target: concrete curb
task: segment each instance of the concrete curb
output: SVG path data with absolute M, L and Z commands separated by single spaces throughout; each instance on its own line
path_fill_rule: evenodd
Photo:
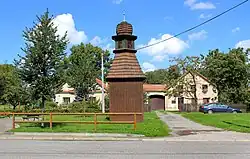
M 141 138 L 135 138 L 115 137 L 85 137 L 77 136 L 79 137 L 73 136 L 19 136 L 7 135 L 3 135 L 5 136 L 0 136 L 0 140 L 31 140 L 50 141 L 143 141 L 154 141 L 177 142 L 250 142 L 250 140 L 248 139 L 222 139 L 218 140 L 214 139 L 187 139 L 171 137 L 153 138 L 149 138 L 145 137 Z

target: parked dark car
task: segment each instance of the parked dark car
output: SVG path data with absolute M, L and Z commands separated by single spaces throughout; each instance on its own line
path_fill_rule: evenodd
M 210 113 L 208 114 L 217 113 L 242 113 L 242 111 L 240 109 L 236 108 L 232 108 L 231 106 L 220 103 L 208 103 L 210 104 L 205 104 L 199 107 L 199 111 L 205 113 Z

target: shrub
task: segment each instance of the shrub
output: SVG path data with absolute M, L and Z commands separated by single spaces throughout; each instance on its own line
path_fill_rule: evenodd
M 59 106 L 55 103 L 51 101 L 49 101 L 45 103 L 45 109 L 54 109 L 58 107 Z

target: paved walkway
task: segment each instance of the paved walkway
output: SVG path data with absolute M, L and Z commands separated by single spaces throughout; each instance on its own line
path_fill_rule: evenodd
M 170 113 L 165 114 L 158 112 L 157 113 L 157 114 L 160 118 L 163 121 L 167 124 L 172 131 L 172 135 L 175 136 L 189 135 L 194 133 L 201 132 L 208 132 L 223 131 L 223 130 L 218 128 L 207 126 L 202 125 L 185 118 L 178 114 Z
M 1 119 L 0 117 L 0 133 L 3 133 L 8 130 L 12 128 L 12 120 L 9 118 L 3 118 Z

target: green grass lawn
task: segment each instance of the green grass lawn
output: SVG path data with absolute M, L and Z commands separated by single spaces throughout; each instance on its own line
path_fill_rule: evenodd
M 250 133 L 250 114 L 246 113 L 232 114 L 227 113 L 219 114 L 205 114 L 196 112 L 194 113 L 181 113 L 182 116 L 194 121 L 202 124 L 205 125 L 221 128 L 227 130 L 241 132 L 246 132 Z
M 144 116 L 144 121 L 140 123 L 137 123 L 137 128 L 134 132 L 133 128 L 133 124 L 103 124 L 97 125 L 97 133 L 125 133 L 138 134 L 142 134 L 149 137 L 156 137 L 165 136 L 169 135 L 169 130 L 166 124 L 159 119 L 155 112 L 150 112 L 152 113 L 145 113 Z M 17 128 L 13 130 L 10 131 L 15 132 L 87 132 L 94 133 L 94 125 L 92 124 L 73 124 L 69 123 L 65 124 L 53 124 L 53 128 L 51 129 L 50 129 L 48 124 L 47 123 L 45 128 L 41 128 L 39 124 L 22 123 L 21 125 L 20 123 L 20 128 Z M 53 116 L 53 120 L 56 121 L 64 120 L 65 121 L 94 121 L 93 117 L 74 116 L 70 116 L 56 115 L 58 116 Z M 97 121 L 108 121 L 105 116 L 99 116 Z M 49 120 L 49 116 L 46 116 L 47 120 Z

